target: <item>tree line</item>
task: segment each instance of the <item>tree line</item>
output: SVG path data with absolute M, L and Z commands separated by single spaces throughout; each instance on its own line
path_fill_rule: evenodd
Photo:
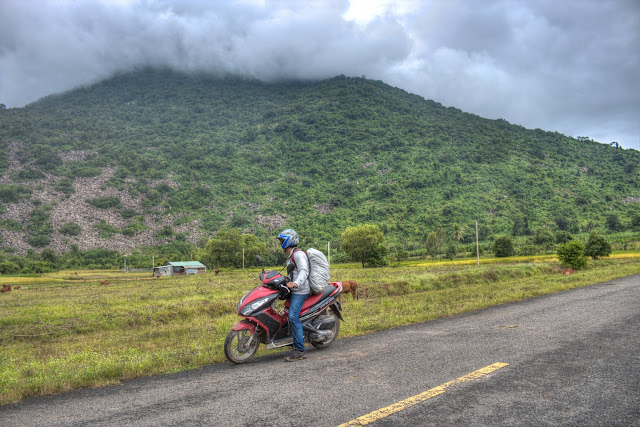
M 48 247 L 39 252 L 31 250 L 23 257 L 4 253 L 0 254 L 0 274 L 44 273 L 66 269 L 101 269 L 132 268 L 149 269 L 153 266 L 165 265 L 169 261 L 199 260 L 210 269 L 254 267 L 255 256 L 259 254 L 267 265 L 285 265 L 286 257 L 275 238 L 262 239 L 255 235 L 243 233 L 238 229 L 222 229 L 209 239 L 203 237 L 196 246 L 183 238 L 158 247 L 148 247 L 125 256 L 113 250 L 97 249 L 81 252 L 75 244 L 68 253 L 57 254 Z M 409 251 L 402 248 L 393 247 L 391 252 L 381 227 L 372 223 L 345 228 L 331 254 L 332 262 L 358 262 L 363 268 L 384 266 L 391 262 L 406 261 L 410 256 L 422 258 L 426 257 L 454 259 L 460 256 L 475 255 L 476 245 L 459 250 L 460 242 L 467 234 L 467 230 L 456 224 L 447 234 L 442 228 L 429 233 L 423 247 Z M 483 242 L 483 253 L 491 252 L 497 257 L 507 257 L 515 255 L 531 255 L 554 251 L 563 265 L 575 269 L 586 268 L 588 256 L 594 259 L 608 256 L 612 251 L 611 243 L 599 232 L 590 233 L 586 242 L 574 238 L 570 233 L 560 230 L 554 234 L 547 230 L 539 230 L 533 240 L 535 245 L 525 245 L 518 249 L 510 236 L 500 236 L 492 242 Z M 309 246 L 303 237 L 300 247 L 306 250 Z M 328 252 L 323 246 L 318 249 Z

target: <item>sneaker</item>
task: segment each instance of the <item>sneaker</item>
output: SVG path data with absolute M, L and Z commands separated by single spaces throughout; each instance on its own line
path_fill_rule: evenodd
M 292 353 L 283 359 L 288 362 L 294 362 L 292 361 L 302 360 L 306 358 L 305 352 L 303 352 L 297 349 L 296 349 L 291 352 Z

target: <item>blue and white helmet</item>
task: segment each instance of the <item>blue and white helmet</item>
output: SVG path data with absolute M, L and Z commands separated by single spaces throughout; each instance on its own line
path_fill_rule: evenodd
M 286 229 L 280 233 L 277 237 L 281 244 L 282 249 L 286 249 L 289 247 L 295 247 L 299 244 L 299 239 L 298 235 L 295 230 L 291 229 Z

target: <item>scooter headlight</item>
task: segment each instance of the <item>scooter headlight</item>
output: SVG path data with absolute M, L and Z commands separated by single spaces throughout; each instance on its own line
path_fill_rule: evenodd
M 240 315 L 244 316 L 248 316 L 252 313 L 258 310 L 270 302 L 271 299 L 268 297 L 263 297 L 249 304 L 248 304 L 240 311 Z

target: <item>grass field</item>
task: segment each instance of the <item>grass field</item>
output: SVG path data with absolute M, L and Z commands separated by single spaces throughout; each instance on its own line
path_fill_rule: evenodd
M 230 328 L 239 318 L 235 313 L 237 301 L 257 284 L 257 269 L 242 271 L 223 271 L 219 274 L 152 279 L 149 273 L 125 273 L 117 271 L 67 271 L 33 277 L 0 277 L 0 285 L 9 284 L 13 289 L 0 295 L 0 405 L 30 397 L 51 394 L 88 386 L 101 386 L 132 378 L 195 368 L 225 360 L 222 344 Z M 566 276 L 552 256 L 499 259 L 481 259 L 481 266 L 475 265 L 476 260 L 438 261 L 410 260 L 385 268 L 363 269 L 356 265 L 332 265 L 332 280 L 355 280 L 360 284 L 361 298 L 355 301 L 346 295 L 343 300 L 345 322 L 341 326 L 341 337 L 353 336 L 469 311 L 609 280 L 613 278 L 640 273 L 640 251 L 615 253 L 606 260 L 590 261 L 588 269 Z

